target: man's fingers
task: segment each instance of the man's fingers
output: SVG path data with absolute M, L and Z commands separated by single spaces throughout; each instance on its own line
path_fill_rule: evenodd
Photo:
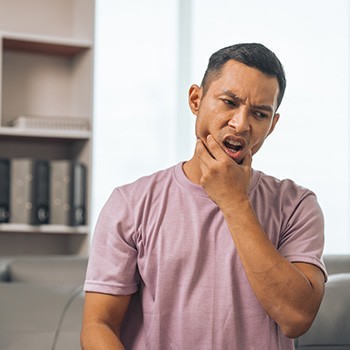
M 201 139 L 197 139 L 196 142 L 196 154 L 197 152 L 198 156 L 201 156 L 205 151 L 206 153 L 206 147 L 204 145 L 202 140 Z
M 200 139 L 197 139 L 196 144 L 196 152 L 199 157 L 200 157 L 202 161 L 209 160 L 213 159 L 214 158 L 204 141 Z
M 213 158 L 218 160 L 224 156 L 226 155 L 223 151 L 219 144 L 210 133 L 207 137 L 207 146 L 208 150 L 212 156 Z
M 252 154 L 250 150 L 249 152 L 244 158 L 242 164 L 242 166 L 245 166 L 251 168 L 252 162 Z

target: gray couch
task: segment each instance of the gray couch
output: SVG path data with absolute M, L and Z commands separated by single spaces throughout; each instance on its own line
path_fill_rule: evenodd
M 309 331 L 295 341 L 297 350 L 350 350 L 350 255 L 326 255 L 324 259 L 327 269 L 329 275 L 329 279 L 326 285 L 325 295 L 317 316 Z
M 85 276 L 87 257 L 59 256 L 27 257 L 0 258 L 0 350 L 73 350 L 80 349 L 79 337 L 82 319 L 83 297 L 82 287 Z
M 16 257 L 0 258 L 0 350 L 80 350 L 79 337 L 81 326 L 84 294 L 82 288 L 85 276 L 87 257 L 58 256 L 34 257 Z M 310 330 L 303 336 L 295 340 L 297 350 L 341 350 L 350 349 L 350 255 L 337 256 L 330 255 L 325 257 L 325 262 L 330 276 L 326 288 L 325 297 L 315 321 Z

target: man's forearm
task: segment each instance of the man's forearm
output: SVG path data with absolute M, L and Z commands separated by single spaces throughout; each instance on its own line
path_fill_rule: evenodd
M 100 323 L 100 324 L 87 325 L 83 325 L 81 336 L 81 346 L 82 350 L 125 350 L 125 349 L 118 336 L 108 325 Z
M 315 289 L 311 282 L 302 271 L 283 257 L 269 239 L 257 219 L 254 211 L 248 200 L 233 205 L 230 210 L 223 210 L 224 215 L 250 284 L 260 303 L 265 310 L 279 325 L 284 333 L 289 336 L 294 337 L 306 331 L 311 324 L 315 316 L 319 306 L 319 302 L 322 296 L 317 295 L 322 288 Z

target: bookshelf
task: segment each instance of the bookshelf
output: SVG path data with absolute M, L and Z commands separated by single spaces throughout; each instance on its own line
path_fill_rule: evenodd
M 50 160 L 70 160 L 82 163 L 87 169 L 86 200 L 86 224 L 72 227 L 64 225 L 31 225 L 19 223 L 0 223 L 0 255 L 25 254 L 72 254 L 85 255 L 87 251 L 90 229 L 91 164 L 93 97 L 93 58 L 94 36 L 94 0 L 10 0 L 0 0 L 0 158 L 10 159 L 17 158 L 28 158 Z M 38 116 L 52 118 L 62 117 L 62 119 L 84 117 L 89 123 L 89 129 L 65 129 L 13 126 L 13 121 L 19 116 Z

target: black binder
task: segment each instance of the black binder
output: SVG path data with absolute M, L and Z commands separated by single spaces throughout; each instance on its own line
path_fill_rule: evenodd
M 10 169 L 9 160 L 7 159 L 0 159 L 0 223 L 4 223 L 9 222 L 9 210 L 10 190 Z
M 33 180 L 34 178 L 33 186 L 34 186 L 32 194 L 33 194 L 33 209 L 32 224 L 36 225 L 41 224 L 49 224 L 49 174 L 50 176 L 49 167 L 49 162 L 44 160 L 39 160 L 34 162 L 34 171 Z

